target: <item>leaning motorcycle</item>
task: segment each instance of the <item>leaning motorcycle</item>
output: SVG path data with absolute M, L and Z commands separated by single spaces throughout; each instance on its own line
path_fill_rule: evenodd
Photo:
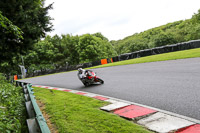
M 88 70 L 85 75 L 85 77 L 81 79 L 79 78 L 86 87 L 91 85 L 94 84 L 104 84 L 104 81 L 96 75 L 96 73 L 92 71 Z

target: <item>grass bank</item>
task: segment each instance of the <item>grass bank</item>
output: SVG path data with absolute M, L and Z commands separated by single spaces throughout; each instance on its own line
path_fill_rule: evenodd
M 40 88 L 34 87 L 35 97 L 36 96 L 37 100 L 41 101 L 45 106 L 45 111 L 49 116 L 51 121 L 57 128 L 58 132 L 60 132 L 65 133 L 63 132 L 72 133 L 106 133 L 104 132 L 111 133 L 149 133 L 151 132 L 142 127 L 130 121 L 124 119 L 116 115 L 102 111 L 99 108 L 109 103 L 102 101 L 87 97 L 67 92 L 64 92 L 55 90 L 51 90 Z
M 185 51 L 172 52 L 163 54 L 153 55 L 145 57 L 138 58 L 122 61 L 111 63 L 103 65 L 95 66 L 96 67 L 91 67 L 91 69 L 95 68 L 108 67 L 122 65 L 134 64 L 150 62 L 163 61 L 171 60 L 182 59 L 191 58 L 200 57 L 200 48 L 196 48 L 198 49 L 184 50 Z

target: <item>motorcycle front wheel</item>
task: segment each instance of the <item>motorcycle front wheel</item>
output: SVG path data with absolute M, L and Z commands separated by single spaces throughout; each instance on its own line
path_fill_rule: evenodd
M 98 78 L 98 81 L 102 84 L 104 84 L 104 81 L 102 79 Z

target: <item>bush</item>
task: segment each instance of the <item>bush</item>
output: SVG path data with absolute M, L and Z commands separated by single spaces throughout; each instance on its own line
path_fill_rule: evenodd
M 7 81 L 6 80 L 1 74 L 0 76 L 0 132 L 4 132 L 8 133 L 13 132 L 19 133 L 24 132 L 29 132 L 27 131 L 26 118 L 26 110 L 24 102 L 25 102 L 23 94 L 22 89 L 21 87 L 16 87 Z

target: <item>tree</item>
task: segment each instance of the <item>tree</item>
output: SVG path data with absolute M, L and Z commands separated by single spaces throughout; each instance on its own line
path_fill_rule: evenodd
M 80 62 L 81 63 L 85 63 L 99 60 L 101 59 L 110 58 L 116 55 L 116 51 L 115 53 L 114 49 L 110 43 L 106 40 L 102 40 L 102 38 L 97 37 L 93 35 L 87 34 L 80 36 L 79 43 L 77 49 L 79 54 Z
M 169 34 L 162 32 L 164 33 L 161 33 L 154 37 L 154 41 L 155 47 L 163 46 L 164 45 L 176 43 L 176 42 L 172 34 L 169 33 Z
M 74 65 L 79 64 L 79 54 L 77 49 L 79 42 L 79 36 L 73 36 L 68 34 L 66 35 L 62 35 L 61 43 L 64 51 L 63 52 L 64 55 L 67 60 L 67 61 L 70 65 Z
M 171 23 L 150 29 L 143 32 L 137 34 L 137 33 L 127 37 L 121 40 L 115 41 L 111 41 L 111 42 L 118 53 L 119 54 L 121 54 L 129 52 L 141 50 L 143 49 L 156 47 L 165 45 L 183 42 L 187 41 L 192 40 L 200 39 L 200 9 L 197 14 L 196 12 L 192 17 L 191 19 L 182 20 Z
M 91 35 L 101 38 L 102 40 L 109 41 L 106 37 L 105 37 L 99 32 L 98 32 Z
M 15 56 L 14 52 L 10 53 L 5 51 L 9 51 L 13 49 L 11 48 L 16 46 L 16 45 L 18 46 L 20 42 L 23 38 L 22 36 L 23 32 L 22 33 L 21 29 L 14 25 L 13 24 L 10 20 L 3 16 L 1 12 L 0 13 L 0 39 L 0 58 L 0 72 L 3 72 L 7 73 L 12 70 L 8 70 L 13 68 L 14 61 L 17 59 L 14 58 Z M 8 42 L 11 44 L 13 44 L 12 47 L 10 45 L 7 45 L 7 41 Z M 12 62 L 9 61 L 12 60 Z
M 200 10 L 199 8 L 198 13 L 195 13 L 192 17 L 192 22 L 195 23 L 199 23 L 200 21 Z
M 37 42 L 40 38 L 45 37 L 45 33 L 51 31 L 52 29 L 52 25 L 50 21 L 51 19 L 48 15 L 48 10 L 53 8 L 51 3 L 48 7 L 44 7 L 44 0 L 22 0 L 18 1 L 14 0 L 1 0 L 0 3 L 0 9 L 3 15 L 9 19 L 13 24 L 20 28 L 23 33 L 23 38 L 25 39 L 19 38 L 17 42 L 16 40 L 11 40 L 9 34 L 4 34 L 4 32 L 1 32 L 1 36 L 4 36 L 4 40 L 3 45 L 7 46 L 4 49 L 3 54 L 1 57 L 1 62 L 10 62 L 7 64 L 14 65 L 13 63 L 14 63 L 12 58 L 15 56 L 19 56 L 25 54 L 29 49 L 33 48 L 33 44 Z M 18 67 L 16 63 L 14 67 Z M 17 60 L 20 57 L 16 57 Z
M 200 8 L 198 11 L 198 13 L 197 13 L 192 16 L 191 23 L 192 23 L 189 28 L 190 28 L 189 33 L 187 37 L 191 40 L 200 39 Z
M 48 32 L 52 30 L 52 25 L 50 21 L 52 19 L 47 15 L 49 9 L 52 9 L 52 4 L 46 7 L 44 7 L 44 0 L 22 0 L 18 1 L 14 0 L 1 0 L 0 3 L 1 10 L 5 16 L 9 19 L 23 31 L 24 33 L 23 37 L 24 37 L 23 43 L 23 47 L 29 47 L 29 45 L 33 45 L 33 41 L 34 42 L 45 36 L 45 32 Z
M 66 65 L 67 58 L 63 53 L 64 48 L 61 45 L 61 39 L 59 36 L 55 35 L 54 37 L 47 36 L 45 39 L 40 41 L 34 45 L 34 49 L 29 51 L 27 55 L 26 55 L 24 59 L 25 59 L 26 63 L 24 64 L 28 67 L 29 71 L 29 72 L 33 72 L 35 70 L 41 70 L 43 71 L 47 69 L 52 69 L 61 67 Z
M 11 37 L 13 38 L 8 38 L 10 39 L 8 40 L 12 40 L 17 42 L 21 39 L 23 39 L 23 35 L 22 37 L 23 31 L 22 33 L 21 29 L 14 25 L 13 24 L 9 19 L 3 16 L 1 10 L 0 12 L 0 28 L 2 32 L 1 34 L 0 34 L 2 38 L 1 37 L 1 42 L 5 42 L 3 41 L 7 40 L 9 39 L 4 37 L 6 37 L 7 34 L 9 37 Z

